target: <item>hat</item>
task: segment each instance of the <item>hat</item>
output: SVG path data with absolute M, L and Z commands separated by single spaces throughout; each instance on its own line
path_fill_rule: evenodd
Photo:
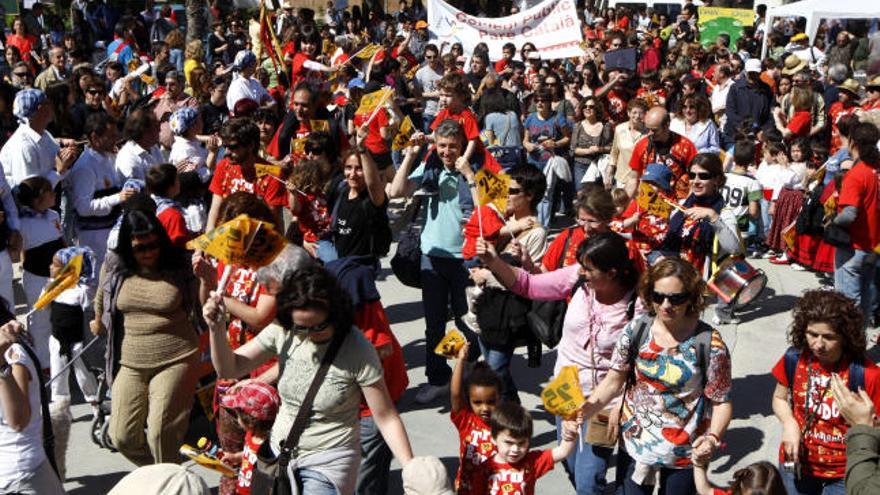
M 227 408 L 240 410 L 258 420 L 273 420 L 277 414 L 280 404 L 280 396 L 274 387 L 268 384 L 257 381 L 251 381 L 242 386 L 232 393 L 225 394 L 221 399 L 221 405 Z
M 236 117 L 245 117 L 249 116 L 255 112 L 259 107 L 259 103 L 254 100 L 250 98 L 242 98 L 237 100 L 233 107 L 232 114 Z
M 130 473 L 120 480 L 107 495 L 126 495 L 134 493 L 142 495 L 210 495 L 210 490 L 204 480 L 198 475 L 179 465 L 166 463 L 140 467 Z
M 246 68 L 256 65 L 257 60 L 255 55 L 252 51 L 248 50 L 240 50 L 236 55 L 234 61 L 233 66 L 236 71 L 240 71 Z
M 646 168 L 641 178 L 642 181 L 649 182 L 656 186 L 660 189 L 667 192 L 671 190 L 671 182 L 673 175 L 671 170 L 666 165 L 659 163 L 651 163 L 646 166 Z
M 865 88 L 880 87 L 880 75 L 877 75 L 871 79 L 867 81 L 867 82 L 865 86 L 867 87 Z
M 793 75 L 805 69 L 808 65 L 806 61 L 801 59 L 795 55 L 790 55 L 784 59 L 784 65 L 781 71 L 783 75 Z
M 189 107 L 185 107 L 177 110 L 172 114 L 169 120 L 170 129 L 175 136 L 182 136 L 193 127 L 198 117 L 198 112 L 196 109 Z
M 362 78 L 352 78 L 348 83 L 348 89 L 357 88 L 364 89 L 366 85 L 366 84 Z
M 848 78 L 839 85 L 838 84 L 838 89 L 843 91 L 847 91 L 854 95 L 858 98 L 860 86 L 858 82 L 852 78 Z M 880 82 L 880 80 L 877 81 Z
M 415 23 L 415 29 L 426 29 L 428 28 L 428 24 L 427 22 L 423 20 L 420 20 Z
M 88 247 L 80 247 L 74 246 L 61 249 L 53 255 L 58 258 L 61 263 L 65 265 L 75 256 L 81 254 L 82 256 L 82 266 L 79 281 L 84 284 L 87 284 L 94 280 L 96 275 L 95 270 L 95 260 L 93 251 Z
M 804 33 L 797 33 L 790 38 L 790 41 L 793 42 L 808 41 L 809 37 Z
M 744 70 L 745 68 L 746 73 L 751 72 L 756 72 L 761 73 L 761 60 L 753 58 L 747 60 L 744 65 Z
M 13 106 L 13 115 L 17 117 L 20 122 L 27 122 L 28 120 L 47 99 L 46 95 L 41 89 L 24 89 L 17 92 L 14 99 Z
M 402 476 L 402 483 L 405 495 L 453 495 L 453 491 L 445 468 L 442 463 L 438 458 L 431 456 L 425 456 L 423 457 L 415 457 L 410 460 L 403 469 Z

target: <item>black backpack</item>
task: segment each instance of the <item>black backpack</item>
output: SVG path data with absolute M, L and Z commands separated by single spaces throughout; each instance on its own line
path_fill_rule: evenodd
M 415 204 L 409 225 L 400 233 L 396 252 L 390 262 L 392 271 L 401 283 L 407 286 L 415 288 L 421 288 L 421 262 L 422 252 L 420 247 L 422 226 L 418 219 L 418 215 L 422 202 L 421 196 L 417 196 L 414 200 Z
M 568 300 L 560 300 L 556 301 L 533 301 L 531 309 L 526 316 L 529 328 L 538 340 L 549 349 L 556 348 L 561 338 L 564 319 L 568 304 Z M 561 269 L 569 248 L 572 235 L 572 229 L 568 229 L 565 233 L 566 237 L 564 243 L 562 252 L 555 268 Z M 572 296 L 579 287 L 577 283 L 571 292 Z
M 789 390 L 793 389 L 793 383 L 798 361 L 801 353 L 800 350 L 794 347 L 790 347 L 785 351 L 783 364 Z M 858 393 L 859 388 L 865 389 L 865 371 L 863 363 L 852 361 L 849 366 L 848 387 L 853 393 Z
M 816 189 L 806 194 L 803 201 L 801 210 L 796 220 L 796 233 L 803 235 L 822 235 L 824 230 L 823 224 L 824 216 L 824 207 L 820 200 L 823 188 L 818 186 Z

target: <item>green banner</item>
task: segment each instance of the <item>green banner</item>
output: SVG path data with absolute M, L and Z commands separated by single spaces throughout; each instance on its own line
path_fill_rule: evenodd
M 709 7 L 702 7 L 698 7 L 699 16 L 698 25 L 700 33 L 700 39 L 703 46 L 708 46 L 714 44 L 718 35 L 727 33 L 730 37 L 730 48 L 734 49 L 736 41 L 742 36 L 743 27 L 748 26 L 752 26 L 754 22 L 754 13 L 749 9 L 740 9 Z

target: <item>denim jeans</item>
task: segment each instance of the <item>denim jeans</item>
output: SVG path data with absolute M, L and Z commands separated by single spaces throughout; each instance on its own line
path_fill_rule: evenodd
M 432 132 L 431 125 L 435 119 L 436 115 L 423 114 L 423 131 L 425 134 L 429 134 Z
M 834 272 L 834 288 L 853 300 L 860 306 L 867 321 L 872 314 L 873 303 L 877 290 L 874 283 L 875 273 L 877 269 L 877 258 L 876 254 L 858 250 L 837 247 L 835 251 Z
M 589 164 L 583 164 L 578 162 L 574 162 L 573 170 L 574 190 L 577 191 L 580 187 L 584 176 L 589 168 Z
M 301 468 L 295 471 L 296 482 L 299 488 L 299 493 L 310 495 L 337 495 L 337 491 L 334 485 L 323 475 L 319 472 L 311 469 Z
M 462 332 L 471 344 L 471 361 L 480 355 L 476 336 L 460 318 L 467 313 L 465 289 L 471 283 L 468 272 L 465 268 L 462 259 L 422 255 L 421 261 L 422 300 L 426 326 L 426 376 L 430 385 L 441 386 L 448 384 L 451 376 L 451 370 L 445 358 L 434 353 L 435 348 L 445 335 L 449 306 L 454 314 L 456 328 Z
M 781 474 L 783 483 L 789 495 L 845 495 L 844 479 L 840 478 L 834 479 L 827 479 L 817 478 L 806 475 L 801 475 L 800 479 L 796 479 L 794 473 L 785 471 L 780 465 L 779 470 Z
M 360 417 L 361 461 L 357 482 L 356 495 L 385 495 L 388 491 L 388 481 L 390 470 L 390 466 L 393 456 L 391 451 L 381 434 L 372 416 Z
M 480 348 L 486 362 L 493 371 L 501 378 L 502 384 L 502 398 L 506 401 L 520 402 L 517 387 L 512 377 L 510 369 L 510 365 L 515 349 L 513 345 L 502 346 L 498 346 L 486 344 L 483 339 L 479 339 Z
M 765 241 L 768 236 L 772 221 L 772 218 L 769 213 L 769 207 L 771 203 L 762 196 L 760 200 L 760 206 L 761 210 L 760 215 L 760 224 L 758 230 L 758 236 L 761 241 Z
M 606 473 L 610 458 L 613 452 L 613 448 L 593 446 L 585 442 L 582 446 L 578 446 L 569 457 L 565 459 L 564 465 L 569 479 L 575 488 L 577 495 L 604 495 L 607 483 Z M 557 441 L 561 440 L 561 419 L 556 416 Z M 582 438 L 586 438 L 588 424 L 584 423 L 583 427 Z
M 658 495 L 696 494 L 692 468 L 679 469 L 667 468 L 660 468 Z M 617 472 L 618 488 L 617 493 L 625 495 L 650 495 L 654 493 L 655 485 L 639 485 L 632 480 L 632 476 L 636 463 L 623 449 L 619 449 L 618 456 Z

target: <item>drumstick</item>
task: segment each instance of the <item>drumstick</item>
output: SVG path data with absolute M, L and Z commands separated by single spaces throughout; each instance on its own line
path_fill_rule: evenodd
M 661 196 L 661 199 L 668 204 L 674 208 L 682 212 L 685 212 L 686 210 L 685 208 L 673 201 L 671 201 Z

